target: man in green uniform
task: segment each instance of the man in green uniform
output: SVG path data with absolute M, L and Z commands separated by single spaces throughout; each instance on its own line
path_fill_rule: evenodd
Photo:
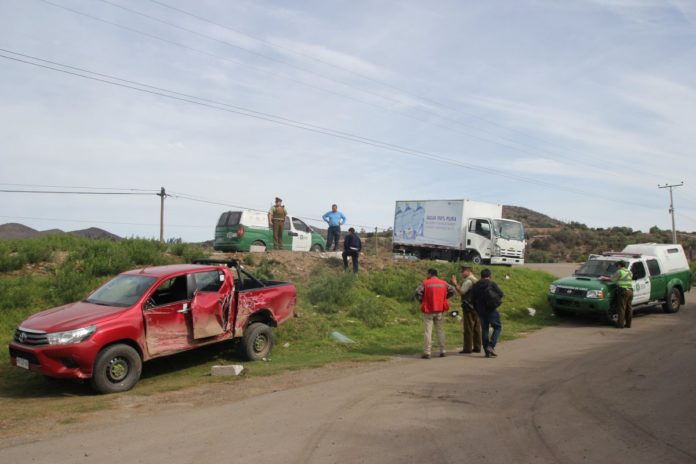
M 283 231 L 285 220 L 287 216 L 287 211 L 284 205 L 282 205 L 282 199 L 275 197 L 275 204 L 269 211 L 268 216 L 269 226 L 272 227 L 274 243 L 274 249 L 279 250 L 283 250 Z
M 632 272 L 626 268 L 626 263 L 620 260 L 617 264 L 617 271 L 610 277 L 603 276 L 599 279 L 613 282 L 617 284 L 616 295 L 616 305 L 618 318 L 616 323 L 617 328 L 631 328 L 632 319 L 633 278 Z
M 481 340 L 482 336 L 480 320 L 478 314 L 474 308 L 472 297 L 472 290 L 473 286 L 478 280 L 474 275 L 471 267 L 464 266 L 461 268 L 463 280 L 460 286 L 455 275 L 452 276 L 452 282 L 457 292 L 461 296 L 461 300 L 463 321 L 463 348 L 460 354 L 465 354 L 474 352 L 481 353 Z

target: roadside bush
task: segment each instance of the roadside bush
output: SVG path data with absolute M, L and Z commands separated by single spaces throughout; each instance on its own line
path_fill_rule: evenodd
M 341 274 L 337 275 L 326 271 L 320 271 L 314 273 L 307 292 L 307 296 L 310 303 L 316 306 L 318 311 L 327 313 L 338 312 L 341 308 L 345 308 L 355 302 L 350 300 L 353 296 L 350 292 L 356 279 L 353 274 Z
M 398 303 L 389 298 L 376 295 L 368 290 L 363 288 L 355 288 L 351 291 L 352 295 L 351 300 L 354 301 L 348 311 L 348 316 L 355 318 L 361 321 L 369 328 L 383 328 L 398 310 Z
M 371 273 L 366 277 L 367 281 L 367 286 L 375 293 L 395 299 L 399 301 L 412 301 L 417 287 L 423 279 L 423 273 L 415 272 L 413 269 L 392 267 L 381 272 Z

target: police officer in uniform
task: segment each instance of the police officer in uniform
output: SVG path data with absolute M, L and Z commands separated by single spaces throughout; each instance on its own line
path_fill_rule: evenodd
M 275 204 L 269 211 L 268 216 L 269 226 L 272 227 L 274 243 L 274 249 L 279 250 L 283 250 L 283 231 L 285 220 L 287 216 L 287 211 L 284 205 L 282 205 L 282 199 L 277 197 L 275 199 Z
M 473 294 L 472 290 L 478 279 L 474 276 L 472 267 L 464 266 L 461 268 L 463 280 L 460 286 L 455 275 L 452 276 L 452 283 L 455 289 L 461 295 L 461 301 L 463 321 L 463 348 L 460 354 L 477 353 L 481 353 L 482 336 L 480 319 L 473 305 Z
M 627 269 L 624 261 L 617 262 L 617 271 L 611 277 L 603 276 L 599 279 L 606 281 L 610 281 L 617 284 L 616 295 L 616 305 L 618 318 L 616 328 L 630 328 L 632 321 L 632 311 L 633 285 L 633 276 L 631 271 Z

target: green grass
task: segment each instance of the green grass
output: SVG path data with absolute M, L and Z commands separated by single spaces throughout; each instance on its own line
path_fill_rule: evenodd
M 275 347 L 267 362 L 246 363 L 240 358 L 232 342 L 207 347 L 152 361 L 144 366 L 143 377 L 135 389 L 124 395 L 150 395 L 207 383 L 231 380 L 210 377 L 210 367 L 216 364 L 245 363 L 246 375 L 265 376 L 284 371 L 315 367 L 339 361 L 373 361 L 396 355 L 414 355 L 420 352 L 422 343 L 422 320 L 418 303 L 414 299 L 415 289 L 429 267 L 436 267 L 444 279 L 458 272 L 458 266 L 452 263 L 428 262 L 393 262 L 380 271 L 362 270 L 360 274 L 344 273 L 341 266 L 330 260 L 317 260 L 308 277 L 293 279 L 298 289 L 297 316 L 275 330 Z M 15 270 L 0 275 L 0 344 L 7 346 L 15 327 L 30 314 L 85 297 L 90 291 L 115 274 L 138 266 L 164 264 L 206 255 L 206 249 L 178 243 L 163 245 L 154 241 L 131 239 L 118 242 L 89 240 L 72 237 L 50 236 L 28 242 L 0 241 L 0 263 L 12 256 L 21 256 L 25 266 L 34 258 L 44 269 L 39 273 L 19 273 Z M 94 396 L 86 385 L 77 385 L 70 382 L 48 380 L 39 375 L 9 367 L 7 349 L 0 351 L 0 406 L 8 420 L 20 421 L 35 414 L 67 414 L 69 423 L 76 414 L 110 408 L 114 403 L 114 396 Z M 555 322 L 545 297 L 547 286 L 555 278 L 543 272 L 516 268 L 493 268 L 495 279 L 506 294 L 501 310 L 503 325 L 503 341 Z M 262 257 L 258 262 L 252 258 L 243 260 L 252 271 L 265 278 L 288 279 L 290 274 L 285 266 L 271 258 Z M 453 351 L 461 346 L 461 321 L 448 317 L 445 324 L 448 349 Z M 354 340 L 354 344 L 343 344 L 330 337 L 335 330 Z M 41 260 L 55 256 L 58 251 L 65 255 L 61 263 L 45 263 Z M 452 309 L 459 309 L 459 301 L 456 296 L 451 302 Z M 536 316 L 529 316 L 528 307 L 536 308 Z

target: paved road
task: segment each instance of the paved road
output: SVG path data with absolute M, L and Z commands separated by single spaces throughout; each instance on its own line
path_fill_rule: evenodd
M 327 381 L 234 401 L 236 383 L 219 387 L 229 389 L 229 402 L 198 408 L 175 407 L 122 423 L 0 450 L 0 463 L 208 463 L 217 462 L 296 463 L 617 463 L 696 463 L 696 304 L 674 315 L 656 313 L 634 319 L 633 329 L 621 330 L 601 326 L 573 323 L 536 332 L 527 337 L 499 346 L 499 359 L 456 355 L 434 360 L 404 359 Z

